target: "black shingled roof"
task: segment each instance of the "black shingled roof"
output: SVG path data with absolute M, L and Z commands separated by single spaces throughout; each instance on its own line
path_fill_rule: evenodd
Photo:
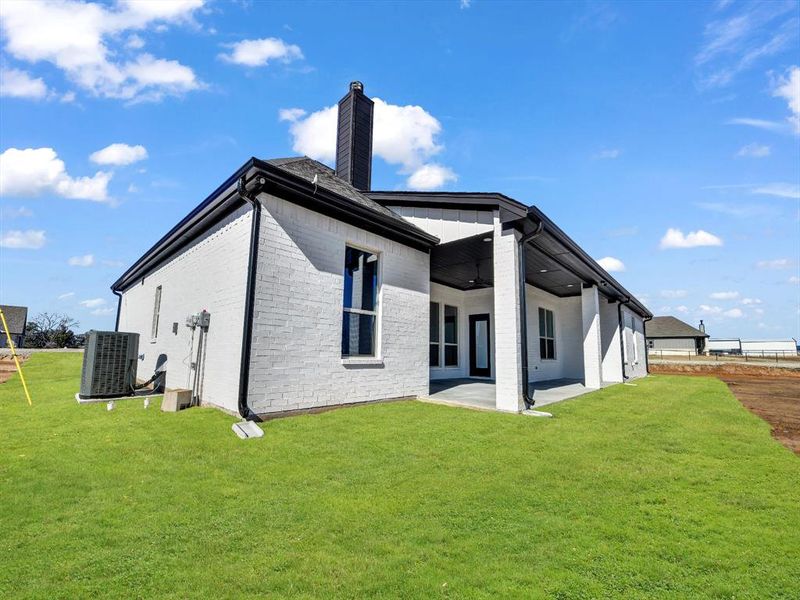
M 430 235 L 412 224 L 397 213 L 373 200 L 344 180 L 335 175 L 335 171 L 326 165 L 308 157 L 300 157 L 278 158 L 263 161 L 313 183 L 314 175 L 318 176 L 318 186 L 323 188 L 367 209 L 381 214 L 394 220 L 404 228 L 414 228 L 421 234 Z
M 24 332 L 27 319 L 27 307 L 0 305 L 3 312 L 11 334 L 23 334 Z M 0 335 L 5 336 L 5 331 L 2 331 L 2 327 L 0 325 Z
M 651 338 L 685 338 L 710 337 L 706 333 L 672 316 L 656 316 L 646 323 L 645 328 L 646 337 Z

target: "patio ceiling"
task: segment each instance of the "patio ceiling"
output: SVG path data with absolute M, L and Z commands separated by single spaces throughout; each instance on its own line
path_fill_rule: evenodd
M 490 285 L 493 281 L 493 232 L 487 232 L 436 246 L 431 250 L 431 281 L 461 290 L 474 289 L 474 281 L 479 270 L 481 280 L 486 280 Z M 579 262 L 570 257 L 569 252 L 545 235 L 535 241 L 541 247 L 535 247 L 531 244 L 526 245 L 526 279 L 529 284 L 560 297 L 576 296 L 581 294 L 581 285 L 584 280 L 572 270 L 581 266 Z

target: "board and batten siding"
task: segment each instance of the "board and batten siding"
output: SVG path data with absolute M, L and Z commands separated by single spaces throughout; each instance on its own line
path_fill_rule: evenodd
M 494 231 L 494 211 L 461 209 L 450 209 L 425 207 L 387 206 L 392 210 L 419 228 L 439 238 L 441 243 L 445 243 L 479 234 Z
M 205 345 L 205 367 L 203 371 L 202 402 L 233 412 L 237 411 L 246 283 L 252 212 L 247 206 L 243 206 L 207 231 L 178 254 L 122 293 L 118 331 L 138 333 L 140 337 L 137 376 L 140 380 L 150 379 L 160 354 L 166 355 L 166 387 L 171 388 L 190 388 L 192 379 L 191 363 L 196 360 L 197 333 L 192 337 L 192 330 L 185 325 L 186 318 L 205 309 L 211 314 Z M 158 331 L 154 340 L 151 336 L 156 290 L 160 285 L 161 291 Z M 178 326 L 173 333 L 174 322 Z
M 429 254 L 398 243 L 263 192 L 259 197 L 262 204 L 248 399 L 249 406 L 258 414 L 393 398 L 422 396 L 428 393 Z M 343 295 L 345 248 L 347 244 L 379 254 L 378 360 L 343 360 L 341 353 Z

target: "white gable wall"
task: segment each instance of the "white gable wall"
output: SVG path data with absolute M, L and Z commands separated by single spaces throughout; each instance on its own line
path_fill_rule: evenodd
M 202 401 L 232 411 L 237 411 L 247 269 L 252 212 L 246 205 L 206 232 L 183 251 L 123 293 L 120 312 L 119 331 L 134 332 L 140 334 L 139 353 L 145 356 L 138 363 L 137 375 L 140 380 L 148 380 L 153 373 L 158 355 L 167 355 L 167 388 L 190 388 L 192 376 L 190 365 L 196 358 L 197 334 L 192 345 L 192 330 L 185 326 L 186 317 L 206 309 L 212 315 L 207 336 Z M 158 334 L 155 341 L 150 340 L 156 287 L 162 286 Z M 173 323 L 177 323 L 177 333 L 173 333 Z
M 413 224 L 427 232 L 439 238 L 441 243 L 445 243 L 459 239 L 473 236 L 482 233 L 493 231 L 493 223 L 494 211 L 459 209 L 448 209 L 423 207 L 389 206 L 389 208 Z
M 426 395 L 428 391 L 429 254 L 389 240 L 270 195 L 261 194 L 262 209 L 248 403 L 255 412 L 264 413 L 374 400 Z M 347 244 L 379 253 L 380 282 L 379 301 L 379 360 L 341 359 L 344 254 Z

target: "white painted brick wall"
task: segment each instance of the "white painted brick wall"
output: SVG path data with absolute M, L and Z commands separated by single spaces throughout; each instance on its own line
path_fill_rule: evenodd
M 502 234 L 499 219 L 495 218 L 495 227 L 493 245 L 495 327 L 496 387 L 496 409 L 516 412 L 524 409 L 521 363 L 521 351 L 519 285 L 519 266 L 518 233 L 513 231 Z
M 527 284 L 526 293 L 528 335 L 529 381 L 544 381 L 565 378 L 582 380 L 584 376 L 583 363 L 583 339 L 580 297 L 561 298 Z M 539 307 L 554 311 L 556 354 L 555 359 L 542 360 L 540 355 L 538 311 Z
M 626 375 L 629 379 L 633 379 L 647 375 L 645 354 L 646 350 L 646 343 L 644 333 L 644 326 L 642 318 L 627 308 L 622 307 L 624 328 L 623 337 L 625 341 L 625 371 Z
M 167 388 L 190 388 L 190 363 L 195 360 L 197 336 L 191 349 L 191 330 L 184 325 L 187 316 L 205 309 L 212 314 L 207 340 L 202 401 L 233 411 L 237 410 L 247 267 L 252 212 L 245 206 L 203 235 L 178 255 L 123 293 L 119 330 L 140 333 L 139 353 L 144 353 L 144 359 L 138 362 L 138 377 L 145 380 L 152 375 L 157 357 L 162 353 L 167 355 Z M 160 284 L 162 288 L 159 330 L 156 342 L 150 342 L 155 290 Z M 173 322 L 178 322 L 177 335 L 172 332 Z
M 588 388 L 596 389 L 600 388 L 602 379 L 602 363 L 599 303 L 598 289 L 595 285 L 591 287 L 582 289 L 583 354 L 584 358 L 584 385 Z
M 390 398 L 428 395 L 429 255 L 272 196 L 261 194 L 263 204 L 259 250 L 253 343 L 250 369 L 249 402 L 254 411 L 263 413 Z M 346 243 L 380 252 L 381 273 L 379 345 L 383 366 L 347 366 L 342 363 L 341 349 L 344 256 Z
M 600 295 L 600 313 L 602 360 L 602 378 L 604 382 L 618 383 L 623 381 L 618 308 L 618 303 L 609 303 L 607 298 Z

